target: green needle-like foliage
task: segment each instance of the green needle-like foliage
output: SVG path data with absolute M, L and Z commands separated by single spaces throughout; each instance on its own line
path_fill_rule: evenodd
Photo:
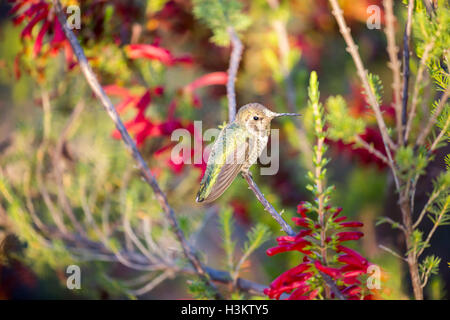
M 346 102 L 342 96 L 333 96 L 327 99 L 326 103 L 328 114 L 327 112 L 326 119 L 329 125 L 328 131 L 328 135 L 330 139 L 337 140 L 342 140 L 346 143 L 354 142 L 354 137 L 361 134 L 365 132 L 365 124 L 363 120 L 359 118 L 355 118 L 350 115 L 348 109 Z
M 233 218 L 233 213 L 231 209 L 225 209 L 219 216 L 219 220 L 221 228 L 222 235 L 223 241 L 223 248 L 225 252 L 227 261 L 227 265 L 228 271 L 232 271 L 234 267 L 234 263 L 233 261 L 234 257 L 234 253 L 236 242 L 232 240 L 232 232 L 234 223 Z
M 194 15 L 205 23 L 213 32 L 212 42 L 221 46 L 225 46 L 229 44 L 230 40 L 227 28 L 232 27 L 237 32 L 245 30 L 250 25 L 251 21 L 249 17 L 241 12 L 242 5 L 239 1 L 231 0 L 221 0 L 217 1 L 203 0 L 194 0 Z

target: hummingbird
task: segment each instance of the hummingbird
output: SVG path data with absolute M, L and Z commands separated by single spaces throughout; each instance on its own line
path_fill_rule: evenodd
M 220 197 L 231 184 L 239 172 L 249 174 L 250 167 L 255 163 L 267 144 L 270 132 L 270 127 L 272 119 L 282 116 L 300 116 L 300 114 L 292 113 L 275 113 L 259 103 L 250 103 L 241 107 L 236 115 L 236 119 L 222 129 L 212 147 L 205 172 L 200 184 L 200 188 L 195 201 L 209 203 Z

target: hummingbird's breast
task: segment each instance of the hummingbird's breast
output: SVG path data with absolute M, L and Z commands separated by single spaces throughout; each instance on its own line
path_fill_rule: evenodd
M 260 132 L 262 133 L 252 135 L 249 142 L 250 146 L 249 147 L 249 156 L 247 161 L 244 165 L 244 170 L 249 168 L 254 164 L 255 164 L 258 158 L 259 157 L 266 146 L 268 142 L 268 133 L 266 132 Z

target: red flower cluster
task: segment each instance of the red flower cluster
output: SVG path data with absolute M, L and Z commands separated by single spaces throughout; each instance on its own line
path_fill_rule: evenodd
M 9 14 L 14 16 L 13 23 L 16 25 L 20 24 L 25 21 L 28 22 L 21 34 L 21 39 L 31 39 L 33 30 L 41 21 L 42 23 L 34 43 L 33 50 L 33 55 L 36 56 L 41 52 L 45 35 L 50 33 L 51 39 L 49 43 L 49 49 L 46 53 L 54 54 L 61 49 L 65 50 L 67 65 L 71 68 L 75 65 L 73 57 L 73 53 L 69 43 L 66 38 L 59 22 L 55 15 L 51 11 L 50 5 L 45 0 L 9 0 L 9 2 L 15 3 Z M 17 71 L 15 76 L 19 77 L 20 75 Z M 16 65 L 18 62 L 18 56 L 16 59 Z
M 139 95 L 133 94 L 128 90 L 117 85 L 112 85 L 104 87 L 105 92 L 112 96 L 116 96 L 122 99 L 116 106 L 117 113 L 122 114 L 131 107 L 136 112 L 132 118 L 124 123 L 127 130 L 134 138 L 137 146 L 142 146 L 145 141 L 149 138 L 161 137 L 169 139 L 168 142 L 154 152 L 154 157 L 161 157 L 165 152 L 170 151 L 174 144 L 170 140 L 170 138 L 174 130 L 182 128 L 186 129 L 192 133 L 193 129 L 192 123 L 183 124 L 181 120 L 175 119 L 170 115 L 166 121 L 158 121 L 150 119 L 145 113 L 148 108 L 151 104 L 153 97 L 159 97 L 163 95 L 164 91 L 163 87 L 157 87 L 146 90 L 143 94 Z M 167 164 L 174 172 L 178 173 L 184 168 L 184 163 L 175 163 L 171 157 L 167 157 Z M 121 138 L 119 130 L 115 129 L 112 135 L 116 140 Z M 203 170 L 204 165 L 195 165 Z
M 328 216 L 328 224 L 335 233 L 326 239 L 328 250 L 333 252 L 337 255 L 336 263 L 332 266 L 323 264 L 316 254 L 318 248 L 313 239 L 320 239 L 320 225 L 306 215 L 310 212 L 308 203 L 303 203 L 298 206 L 298 212 L 302 217 L 294 217 L 293 221 L 299 226 L 304 228 L 295 236 L 285 236 L 277 238 L 278 246 L 266 250 L 267 255 L 272 256 L 279 253 L 289 251 L 297 251 L 304 254 L 303 262 L 297 266 L 286 271 L 276 278 L 264 292 L 272 299 L 279 299 L 282 294 L 290 294 L 289 299 L 315 299 L 321 290 L 317 280 L 321 278 L 323 273 L 329 276 L 336 282 L 339 291 L 348 299 L 373 299 L 373 294 L 364 295 L 360 276 L 365 275 L 370 264 L 365 258 L 355 251 L 342 245 L 342 242 L 357 240 L 362 237 L 363 233 L 355 231 L 339 231 L 343 228 L 361 227 L 363 224 L 359 222 L 347 221 L 347 217 L 339 216 L 342 208 L 326 208 Z
M 152 101 L 152 97 L 159 97 L 164 95 L 164 87 L 158 87 L 146 90 L 143 94 L 137 95 L 124 88 L 117 85 L 110 85 L 103 88 L 108 95 L 119 97 L 122 100 L 115 106 L 120 115 L 132 107 L 136 112 L 132 119 L 125 122 L 125 126 L 131 135 L 133 135 L 137 146 L 142 146 L 147 139 L 153 137 L 161 137 L 170 138 L 174 130 L 182 128 L 187 130 L 194 135 L 193 123 L 189 122 L 184 124 L 179 119 L 175 119 L 174 115 L 177 104 L 176 99 L 169 103 L 167 120 L 160 122 L 149 119 L 145 114 Z M 222 85 L 226 83 L 228 75 L 224 72 L 214 72 L 200 77 L 183 88 L 181 92 L 192 96 L 199 100 L 194 94 L 195 90 L 210 85 Z M 167 158 L 167 165 L 176 173 L 180 173 L 184 166 L 183 160 L 174 162 L 171 156 Z M 160 157 L 166 152 L 171 150 L 174 144 L 169 142 L 154 152 L 154 157 Z M 194 164 L 194 167 L 200 168 L 203 173 L 206 168 L 206 162 L 202 159 L 201 164 Z M 114 138 L 120 139 L 120 133 L 116 128 L 112 134 Z M 161 53 L 165 52 L 169 56 L 158 56 L 162 59 L 166 59 L 171 55 L 165 48 Z M 197 144 L 202 144 L 202 137 L 194 137 Z M 194 154 L 194 150 L 190 149 L 190 157 L 193 158 Z M 145 58 L 154 59 L 155 55 L 151 58 L 146 55 Z

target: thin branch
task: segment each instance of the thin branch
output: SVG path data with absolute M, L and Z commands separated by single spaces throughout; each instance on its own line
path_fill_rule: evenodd
M 405 226 L 404 226 L 400 223 L 395 221 L 388 217 L 383 217 L 384 221 L 390 224 L 393 228 L 397 228 L 401 229 L 404 233 L 406 233 L 406 229 Z
M 172 276 L 173 276 L 173 271 L 169 269 L 165 271 L 153 279 L 147 284 L 141 288 L 136 290 L 129 290 L 130 293 L 137 296 L 143 295 L 149 292 L 155 288 L 157 286 L 168 278 Z
M 264 207 L 265 211 L 269 212 L 271 215 L 277 222 L 281 226 L 283 231 L 287 234 L 291 236 L 295 236 L 296 234 L 292 229 L 270 203 L 264 196 L 250 175 L 251 174 L 242 173 L 242 175 L 248 183 L 249 187 L 254 193 L 257 198 L 261 203 Z
M 450 120 L 450 116 L 448 116 L 446 121 L 441 131 L 432 144 L 430 148 L 430 151 L 434 151 L 437 147 L 444 135 L 448 134 L 449 132 Z
M 434 200 L 438 198 L 442 191 L 443 192 L 446 188 L 445 184 L 444 186 L 443 184 L 441 187 L 433 192 L 429 198 L 427 202 L 424 206 L 418 218 L 414 224 L 413 225 L 413 229 L 415 229 L 418 227 L 425 215 L 428 211 L 429 207 L 433 204 Z
M 422 131 L 417 140 L 416 145 L 419 146 L 423 145 L 433 126 L 436 122 L 439 115 L 440 115 L 444 108 L 446 104 L 450 94 L 450 87 L 447 87 L 437 107 L 432 116 L 428 122 L 424 130 Z
M 57 0 L 53 0 L 59 22 L 63 28 L 65 34 L 69 41 L 74 52 L 77 57 L 81 70 L 90 86 L 115 124 L 121 135 L 123 141 L 137 163 L 137 166 L 146 182 L 152 189 L 155 194 L 157 200 L 161 206 L 175 233 L 186 257 L 192 265 L 199 277 L 209 285 L 214 290 L 216 298 L 221 299 L 222 297 L 215 286 L 210 280 L 195 250 L 188 244 L 180 227 L 174 212 L 169 204 L 165 194 L 162 191 L 150 170 L 122 122 L 111 101 L 102 88 L 90 66 L 82 48 L 73 32 L 66 26 L 66 18 L 62 10 L 61 3 Z
M 398 258 L 402 260 L 403 261 L 407 261 L 407 259 L 403 257 L 402 256 L 391 249 L 383 245 L 379 245 L 379 248 L 387 252 L 388 252 Z
M 429 276 L 432 269 L 432 265 L 430 265 L 424 273 L 423 272 L 421 279 L 422 277 L 422 282 L 421 286 L 423 289 L 426 285 L 428 281 Z
M 44 182 L 43 171 L 43 163 L 48 144 L 48 141 L 51 123 L 50 118 L 51 110 L 50 112 L 51 105 L 50 107 L 48 92 L 42 88 L 41 92 L 42 98 L 42 103 L 44 115 L 43 128 L 44 126 L 44 136 L 42 142 L 39 147 L 37 151 L 36 158 L 36 178 L 38 187 L 43 199 L 45 204 L 49 210 L 51 216 L 56 225 L 61 232 L 67 234 L 68 230 L 64 223 L 63 215 L 56 207 L 51 198 L 46 186 Z
M 414 85 L 412 100 L 411 105 L 411 109 L 409 113 L 409 116 L 405 131 L 405 143 L 407 143 L 412 126 L 412 123 L 415 116 L 418 102 L 419 98 L 419 92 L 423 82 L 425 69 L 426 69 L 426 63 L 434 46 L 436 38 L 436 36 L 432 41 L 426 45 L 420 61 L 418 70 Z
M 393 74 L 393 81 L 392 85 L 394 97 L 394 103 L 396 115 L 396 120 L 398 137 L 398 141 L 401 141 L 402 128 L 401 117 L 402 112 L 401 95 L 401 77 L 400 72 L 401 66 L 400 61 L 398 57 L 398 53 L 399 49 L 396 44 L 395 37 L 395 24 L 396 20 L 393 11 L 393 0 L 384 0 L 385 16 L 386 22 L 386 26 L 385 30 L 387 41 L 387 50 L 389 57 L 390 61 L 388 65 L 391 69 Z
M 61 157 L 63 150 L 64 144 L 70 131 L 83 110 L 84 108 L 84 101 L 80 100 L 75 107 L 72 112 L 63 130 L 60 134 L 56 146 L 55 151 L 52 158 L 54 166 L 55 176 L 56 182 L 58 186 L 57 190 L 58 198 L 60 205 L 66 214 L 69 218 L 75 228 L 80 234 L 85 235 L 85 231 L 81 225 L 78 221 L 73 211 L 66 194 L 64 193 L 63 174 L 63 170 L 61 164 Z
M 55 229 L 51 235 L 51 238 L 58 238 L 64 240 L 71 251 L 77 251 L 80 249 L 80 245 L 85 248 L 84 253 L 90 254 L 92 256 L 97 260 L 122 263 L 122 262 L 135 264 L 133 266 L 138 266 L 142 271 L 142 267 L 145 266 L 145 271 L 155 271 L 170 270 L 174 273 L 179 272 L 187 274 L 197 274 L 196 270 L 190 267 L 182 268 L 178 267 L 176 264 L 163 262 L 156 264 L 149 264 L 148 258 L 141 253 L 137 252 L 131 252 L 123 251 L 118 255 L 108 248 L 101 242 L 95 242 L 83 237 L 79 236 L 75 238 L 63 234 L 59 231 Z M 236 279 L 236 286 L 240 291 L 265 296 L 264 291 L 268 286 L 241 278 Z M 206 266 L 203 267 L 212 281 L 225 284 L 230 284 L 234 281 L 228 272 Z M 69 246 L 71 242 L 76 246 Z
M 408 5 L 408 14 L 407 21 L 404 34 L 403 41 L 404 48 L 403 49 L 403 83 L 402 106 L 402 118 L 401 135 L 403 135 L 403 131 L 406 125 L 407 112 L 408 98 L 409 80 L 410 74 L 410 42 L 412 23 L 414 7 L 414 0 L 409 0 Z M 406 133 L 405 136 L 400 136 L 401 140 L 397 143 L 402 144 L 406 139 Z
M 228 107 L 229 115 L 229 120 L 230 122 L 234 121 L 236 113 L 236 97 L 234 88 L 238 70 L 242 54 L 243 49 L 243 45 L 233 28 L 229 26 L 228 31 L 230 37 L 232 45 L 232 51 L 230 57 L 228 73 L 227 88 Z
M 242 278 L 238 278 L 235 283 L 237 288 L 241 291 L 260 295 L 265 296 L 264 291 L 267 287 L 267 286 L 247 280 Z M 205 267 L 212 280 L 221 283 L 228 284 L 233 282 L 232 278 L 228 272 L 211 268 L 209 267 Z
M 436 10 L 433 0 L 424 0 L 423 2 L 425 5 L 427 12 L 428 15 L 431 16 L 435 15 L 435 8 Z
M 423 244 L 422 248 L 421 249 L 417 254 L 417 258 L 420 256 L 428 245 L 432 237 L 435 232 L 441 221 L 444 217 L 448 210 L 449 204 L 450 206 L 450 202 L 447 198 L 447 200 L 443 206 L 439 215 L 436 219 L 434 223 L 433 227 L 430 231 L 426 239 Z
M 400 191 L 400 185 L 392 158 L 390 147 L 395 150 L 396 146 L 390 137 L 389 138 L 388 130 L 384 121 L 379 104 L 370 86 L 367 71 L 364 67 L 356 45 L 351 35 L 350 30 L 347 26 L 343 16 L 343 12 L 338 3 L 337 0 L 328 0 L 332 8 L 332 12 L 339 26 L 340 31 L 347 45 L 347 50 L 351 55 L 356 67 L 359 76 L 369 101 L 368 101 L 374 112 L 380 132 L 382 137 L 388 160 L 391 163 L 390 168 L 391 168 L 397 190 Z
M 368 152 L 372 154 L 382 161 L 387 165 L 390 166 L 391 164 L 387 158 L 371 144 L 368 143 L 359 136 L 357 135 L 355 138 L 356 145 L 361 147 L 368 151 Z
M 25 173 L 24 182 L 23 181 L 24 188 L 25 200 L 26 206 L 34 223 L 38 229 L 40 229 L 44 234 L 48 232 L 48 229 L 46 225 L 45 225 L 37 214 L 34 207 L 31 197 L 30 184 L 31 184 L 30 179 L 31 181 L 31 173 L 32 172 L 28 171 Z
M 394 149 L 397 147 L 389 136 L 387 128 L 383 118 L 379 104 L 369 84 L 367 71 L 364 67 L 363 63 L 359 54 L 358 49 L 351 35 L 350 30 L 347 25 L 343 16 L 343 12 L 338 3 L 337 0 L 328 0 L 332 8 L 332 12 L 339 26 L 340 31 L 347 45 L 347 50 L 351 56 L 355 64 L 356 68 L 364 89 L 368 97 L 368 101 L 374 112 L 385 146 L 389 151 L 389 147 Z
M 320 271 L 319 272 L 324 280 L 325 282 L 338 299 L 342 300 L 346 300 L 345 296 L 343 295 L 339 289 L 336 284 L 330 276 Z

